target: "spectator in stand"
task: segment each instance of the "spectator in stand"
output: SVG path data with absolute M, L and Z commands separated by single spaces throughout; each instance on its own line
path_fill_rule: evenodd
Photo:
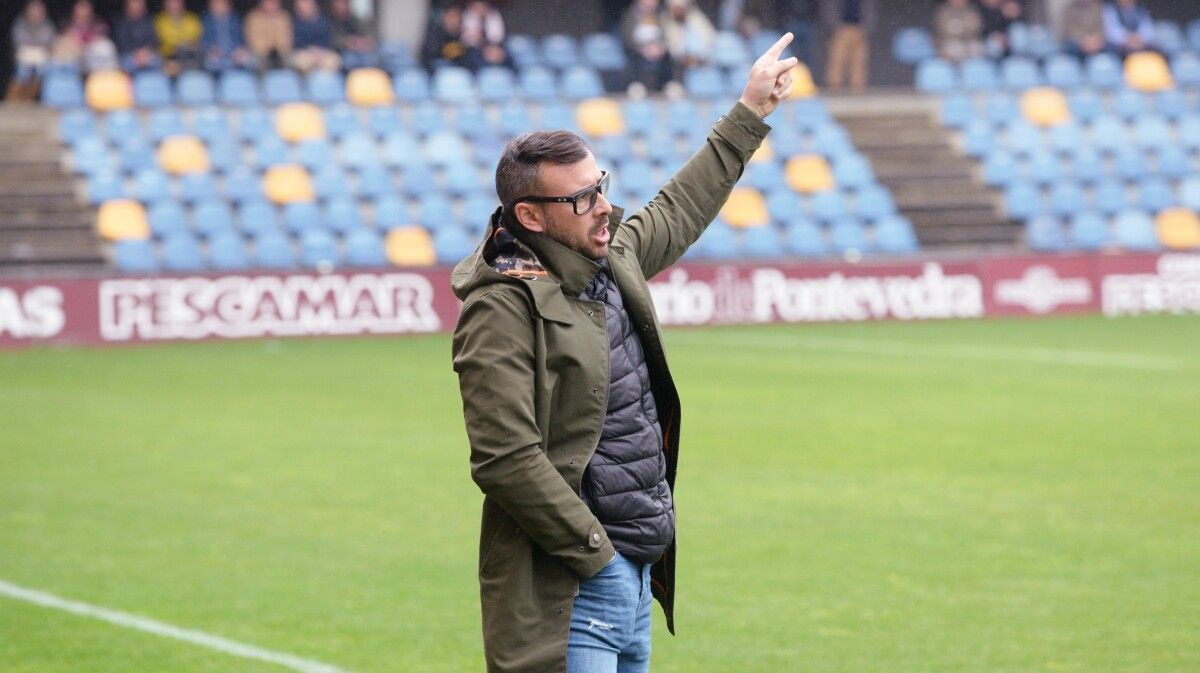
M 164 62 L 164 70 L 171 75 L 177 75 L 181 70 L 201 67 L 201 40 L 204 33 L 200 19 L 193 13 L 187 11 L 184 0 L 165 0 L 164 9 L 155 19 L 154 25 L 158 38 L 160 53 Z
M 694 5 L 693 0 L 667 0 L 667 8 L 662 18 L 664 35 L 668 50 L 676 69 L 675 74 L 676 79 L 681 79 L 684 70 L 709 61 L 715 37 L 715 28 L 704 12 Z
M 41 77 L 50 57 L 50 53 L 56 38 L 55 28 L 48 18 L 45 4 L 40 0 L 30 0 L 24 9 L 22 14 L 14 23 L 11 30 L 11 38 L 14 48 L 16 70 L 5 97 L 9 101 L 32 101 L 37 99 L 40 91 Z
M 790 48 L 796 57 L 810 69 L 813 63 L 812 54 L 813 41 L 816 33 L 817 14 L 818 0 L 775 0 L 775 13 L 782 21 L 781 29 L 792 32 L 793 38 Z
M 1104 7 L 1103 0 L 1072 0 L 1064 10 L 1063 18 L 1064 34 L 1067 50 L 1077 57 L 1084 58 L 1103 52 L 1107 50 L 1103 15 Z
M 461 28 L 463 11 L 461 5 L 453 4 L 435 13 L 431 18 L 422 47 L 422 63 L 428 70 L 433 70 L 442 65 L 462 65 L 466 49 L 461 40 Z
M 353 13 L 349 0 L 332 0 L 330 7 L 334 49 L 341 54 L 347 68 L 364 67 L 370 65 L 376 49 L 376 44 L 369 25 Z
M 1123 57 L 1137 51 L 1155 50 L 1155 29 L 1153 20 L 1147 9 L 1138 6 L 1137 0 L 1116 0 L 1116 2 L 1105 7 L 1103 16 L 1107 45 Z
M 295 16 L 293 20 L 293 45 L 294 51 L 292 60 L 294 67 L 303 72 L 307 72 L 314 69 L 327 70 L 337 70 L 340 66 L 340 58 L 333 48 L 333 38 L 331 24 L 321 12 L 316 0 L 295 0 Z
M 291 16 L 282 8 L 280 0 L 260 0 L 258 7 L 247 15 L 245 23 L 245 39 L 260 68 L 282 68 L 291 58 L 293 47 L 293 30 Z
M 775 0 L 722 0 L 718 10 L 718 26 L 721 31 L 738 32 L 748 39 L 767 25 L 767 15 L 775 11 Z
M 253 59 L 246 47 L 242 21 L 232 9 L 230 0 L 209 0 L 208 10 L 203 19 L 203 34 L 201 45 L 207 69 L 221 71 L 231 68 L 253 68 Z
M 1010 51 L 1008 31 L 1012 24 L 1020 20 L 1023 13 L 1022 4 L 1016 0 L 981 0 L 981 13 L 985 50 L 986 54 L 994 58 L 1002 58 L 1009 55 Z
M 622 32 L 626 46 L 631 55 L 634 81 L 631 85 L 631 93 L 638 94 L 646 90 L 659 91 L 671 80 L 673 72 L 672 59 L 667 47 L 658 0 L 636 0 L 626 12 L 622 22 Z
M 512 61 L 504 45 L 505 35 L 505 26 L 501 14 L 493 4 L 486 0 L 471 0 L 462 15 L 461 24 L 461 41 L 465 48 L 465 64 L 474 71 L 488 65 L 512 67 Z
M 821 4 L 821 20 L 831 36 L 826 74 L 826 84 L 833 91 L 842 89 L 848 71 L 851 88 L 857 92 L 863 91 L 867 86 L 869 61 L 869 35 L 875 24 L 878 8 L 878 0 L 824 0 Z
M 131 72 L 158 67 L 159 63 L 156 51 L 158 46 L 154 23 L 148 15 L 145 0 L 126 0 L 123 15 L 117 20 L 114 32 L 114 41 L 124 69 Z
M 983 21 L 979 9 L 966 0 L 948 0 L 936 10 L 934 20 L 936 37 L 940 54 L 945 59 L 956 62 L 983 55 L 984 49 L 982 38 Z
M 77 0 L 73 6 L 70 20 L 54 45 L 52 61 L 82 68 L 86 71 L 110 70 L 119 68 L 119 60 L 116 48 L 109 36 L 107 24 L 96 16 L 91 0 Z

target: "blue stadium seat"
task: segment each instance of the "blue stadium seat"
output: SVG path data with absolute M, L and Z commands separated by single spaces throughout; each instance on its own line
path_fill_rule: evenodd
M 160 71 L 152 70 L 137 72 L 133 78 L 134 97 L 138 106 L 146 108 L 154 108 L 167 106 L 172 104 L 173 100 L 171 85 L 165 74 Z
M 570 67 L 563 73 L 562 84 L 562 95 L 570 100 L 579 100 L 603 96 L 605 92 L 603 83 L 597 72 L 588 66 L 576 65 Z
M 379 267 L 386 266 L 387 262 L 381 239 L 375 231 L 364 227 L 359 227 L 348 232 L 345 237 L 345 262 L 347 266 L 358 267 Z
M 987 154 L 995 145 L 995 135 L 989 122 L 981 119 L 975 119 L 970 122 L 964 131 L 964 148 L 969 157 L 979 158 Z
M 919 244 L 916 238 L 911 224 L 908 219 L 898 214 L 884 216 L 876 221 L 874 232 L 876 246 L 881 252 L 896 253 L 910 253 L 918 250 Z
M 236 230 L 232 212 L 228 204 L 224 201 L 213 199 L 196 204 L 193 213 L 193 227 L 197 234 L 206 238 L 210 237 L 220 232 Z
M 842 194 L 836 190 L 815 193 L 810 199 L 809 210 L 814 218 L 827 222 L 835 220 L 848 214 L 848 209 Z
M 444 172 L 444 188 L 447 193 L 453 196 L 463 197 L 485 187 L 479 173 L 474 165 L 469 162 L 458 162 L 447 165 Z
M 150 137 L 158 143 L 168 137 L 176 135 L 183 135 L 187 133 L 187 128 L 177 108 L 163 108 L 152 111 L 148 120 Z
M 1138 204 L 1142 209 L 1155 213 L 1173 206 L 1177 203 L 1173 187 L 1165 178 L 1149 177 L 1142 179 L 1138 184 Z
M 267 72 L 263 77 L 263 95 L 265 102 L 271 105 L 280 105 L 304 100 L 303 89 L 299 75 L 295 71 L 284 69 L 275 69 Z
M 140 119 L 136 113 L 128 110 L 120 110 L 109 113 L 104 119 L 105 134 L 109 141 L 114 144 L 122 142 L 133 136 L 143 136 L 143 131 Z
M 623 44 L 615 35 L 608 33 L 595 33 L 585 36 L 582 42 L 583 59 L 594 68 L 602 73 L 611 72 L 623 72 L 627 67 L 627 61 Z
M 1122 146 L 1115 155 L 1116 172 L 1118 176 L 1127 181 L 1137 180 L 1149 172 L 1149 164 L 1146 158 L 1137 148 L 1130 146 Z
M 511 70 L 507 68 L 498 66 L 488 66 L 479 71 L 477 78 L 480 99 L 486 102 L 504 102 L 511 98 L 515 89 L 515 79 Z
M 777 222 L 787 222 L 805 213 L 805 206 L 799 195 L 789 188 L 773 190 L 767 196 L 766 201 L 768 212 L 773 220 Z
M 541 122 L 542 128 L 553 129 L 563 129 L 573 131 L 578 131 L 578 127 L 574 107 L 563 103 L 549 102 L 541 106 Z
M 297 234 L 301 232 L 322 227 L 322 219 L 320 211 L 317 205 L 311 202 L 293 202 L 285 205 L 283 209 L 284 225 L 289 232 Z
M 205 265 L 196 239 L 189 232 L 183 231 L 169 235 L 163 239 L 161 247 L 163 267 L 169 271 L 198 271 L 203 269 Z
M 316 197 L 321 200 L 326 200 L 349 196 L 351 192 L 347 176 L 341 165 L 333 164 L 322 167 L 313 174 L 312 179 Z
M 224 190 L 226 197 L 236 204 L 243 204 L 265 198 L 262 183 L 257 174 L 252 168 L 243 164 L 235 167 L 226 173 Z
M 370 109 L 368 113 L 368 125 L 370 132 L 379 137 L 384 137 L 393 132 L 403 129 L 404 122 L 397 107 L 393 106 L 377 106 Z M 355 132 L 352 130 L 344 134 L 343 138 L 352 136 Z M 428 105 L 436 107 L 435 104 L 429 103 Z M 420 104 L 424 108 L 426 104 Z
M 1057 38 L 1048 26 L 1041 24 L 1033 24 L 1029 26 L 1028 39 L 1023 52 L 1037 59 L 1044 59 L 1061 51 Z
M 1073 214 L 1084 208 L 1086 202 L 1083 190 L 1078 184 L 1068 181 L 1061 181 L 1052 185 L 1050 194 L 1051 212 L 1056 215 L 1065 217 Z
M 809 257 L 825 256 L 828 252 L 821 229 L 812 221 L 803 217 L 797 217 L 790 220 L 785 231 L 785 247 L 787 251 L 794 255 Z
M 434 73 L 433 82 L 433 95 L 436 100 L 445 104 L 463 104 L 475 99 L 476 95 L 473 76 L 469 70 L 459 67 L 449 66 L 440 68 Z
M 1124 123 L 1119 118 L 1112 115 L 1103 115 L 1093 120 L 1089 132 L 1092 144 L 1098 149 L 1114 151 L 1129 144 L 1130 139 L 1128 130 Z
M 1170 89 L 1158 93 L 1154 98 L 1154 109 L 1163 116 L 1173 121 L 1177 121 L 1185 116 L 1190 110 L 1191 105 L 1186 94 L 1178 89 Z
M 268 233 L 281 233 L 281 228 L 277 208 L 265 200 L 254 200 L 243 203 L 239 210 L 238 222 L 241 230 L 248 235 L 255 237 Z
M 528 67 L 542 64 L 542 56 L 537 41 L 531 36 L 524 34 L 513 34 L 506 39 L 506 47 L 518 70 L 522 70 Z
M 749 164 L 746 168 L 741 183 L 765 193 L 784 187 L 787 182 L 782 168 L 777 161 L 765 161 Z
M 302 232 L 299 237 L 301 262 L 303 266 L 313 268 L 327 265 L 335 266 L 340 262 L 336 240 L 330 232 L 324 229 L 310 229 Z
M 233 136 L 224 111 L 217 107 L 205 107 L 195 112 L 191 127 L 192 133 L 208 144 L 229 139 Z
M 382 67 L 392 73 L 417 66 L 418 64 L 408 44 L 394 42 L 381 44 L 378 53 Z
M 410 223 L 411 219 L 405 201 L 394 195 L 386 195 L 376 199 L 373 204 L 373 220 L 376 227 L 383 231 Z
M 342 164 L 349 167 L 360 169 L 368 167 L 381 165 L 381 156 L 379 147 L 374 137 L 366 132 L 358 131 L 347 134 L 341 141 L 339 151 Z
M 216 235 L 208 241 L 208 248 L 209 264 L 212 268 L 220 270 L 241 270 L 249 267 L 249 261 L 246 252 L 246 247 L 240 235 L 235 232 L 226 231 Z
M 1174 133 L 1170 125 L 1164 118 L 1152 115 L 1147 115 L 1139 118 L 1134 125 L 1134 135 L 1137 145 L 1144 149 L 1158 150 L 1171 145 L 1175 142 Z
M 364 197 L 374 198 L 394 193 L 396 186 L 388 169 L 379 163 L 374 165 L 366 166 L 358 170 L 358 183 L 357 194 Z
M 1082 145 L 1073 152 L 1071 156 L 1072 175 L 1077 182 L 1091 184 L 1095 183 L 1105 176 L 1106 170 L 1102 158 L 1096 150 L 1090 146 Z
M 95 136 L 80 138 L 73 146 L 73 165 L 76 173 L 91 175 L 105 171 L 116 171 L 117 163 L 110 154 L 107 144 L 102 138 Z
M 844 129 L 835 123 L 831 123 L 814 128 L 812 132 L 814 149 L 827 157 L 834 160 L 841 155 L 856 152 L 853 143 Z
M 855 154 L 845 154 L 835 159 L 833 168 L 836 182 L 842 187 L 861 188 L 874 182 L 875 178 L 870 162 L 863 156 Z
M 1023 90 L 1039 86 L 1041 78 L 1037 63 L 1031 59 L 1018 56 L 1014 56 L 1005 59 L 1001 66 L 1001 74 L 1004 85 L 1009 89 L 1018 90 Z
M 784 250 L 780 231 L 771 225 L 744 229 L 741 233 L 741 244 L 740 248 L 743 255 L 753 258 L 769 258 L 783 256 Z
M 974 102 L 968 95 L 960 93 L 950 93 L 943 98 L 941 108 L 941 117 L 943 124 L 949 127 L 959 129 L 963 128 L 976 114 Z
M 82 82 L 79 75 L 75 73 L 62 72 L 60 73 L 49 73 L 43 78 L 42 95 L 42 103 L 46 106 L 62 110 L 83 107 L 84 103 L 84 95 Z
M 218 190 L 212 174 L 208 172 L 196 172 L 180 176 L 178 180 L 180 197 L 184 202 L 193 203 L 219 197 Z
M 182 207 L 172 199 L 164 199 L 151 204 L 148 210 L 148 220 L 151 231 L 155 237 L 162 238 L 170 235 L 188 230 L 187 217 Z
M 462 227 L 448 223 L 434 233 L 433 241 L 435 253 L 438 261 L 445 264 L 456 263 L 468 256 L 473 252 L 476 246 L 476 242 Z
M 1156 21 L 1154 33 L 1154 42 L 1156 46 L 1168 55 L 1174 55 L 1187 49 L 1187 39 L 1181 26 L 1173 21 L 1165 20 Z
M 739 34 L 732 32 L 718 32 L 714 40 L 712 58 L 715 65 L 722 67 L 739 67 L 750 63 L 757 55 L 750 54 L 745 43 Z
M 846 252 L 852 250 L 863 252 L 871 250 L 873 247 L 867 236 L 867 232 L 861 221 L 853 217 L 842 217 L 832 222 L 830 229 L 830 238 L 833 248 L 839 252 Z
M 382 157 L 385 165 L 398 168 L 421 167 L 424 163 L 419 142 L 410 134 L 403 132 L 398 132 L 389 135 L 385 140 L 382 151 Z
M 1147 97 L 1139 91 L 1132 89 L 1122 89 L 1115 93 L 1112 99 L 1112 109 L 1119 116 L 1128 121 L 1132 121 L 1138 119 L 1146 113 L 1150 107 Z
M 1023 155 L 1030 155 L 1039 150 L 1043 150 L 1046 145 L 1042 130 L 1023 120 L 1017 120 L 1008 126 L 1005 136 L 1005 145 L 1011 150 Z
M 326 130 L 329 136 L 334 139 L 339 139 L 351 132 L 358 130 L 361 125 L 361 121 L 355 108 L 345 103 L 337 103 L 326 109 L 324 114 Z
M 311 172 L 335 162 L 335 154 L 332 146 L 328 141 L 321 139 L 311 139 L 297 143 L 294 147 L 295 160 L 305 167 Z
M 61 143 L 72 144 L 84 137 L 98 135 L 98 126 L 96 116 L 88 109 L 76 109 L 63 112 L 59 118 L 57 126 L 58 137 Z
M 578 64 L 580 47 L 574 37 L 562 33 L 546 35 L 542 40 L 541 47 L 544 62 L 551 67 L 562 70 Z
M 425 159 L 430 165 L 443 166 L 454 163 L 470 161 L 470 149 L 459 134 L 455 131 L 443 130 L 432 134 L 427 138 L 422 148 Z
M 1049 143 L 1055 151 L 1065 154 L 1071 154 L 1086 144 L 1086 136 L 1081 126 L 1072 121 L 1049 128 Z
M 1185 178 L 1180 185 L 1180 205 L 1195 211 L 1200 212 L 1200 175 L 1192 175 Z
M 1068 91 L 1076 89 L 1082 86 L 1084 82 L 1084 72 L 1078 60 L 1072 56 L 1065 54 L 1057 54 L 1052 56 L 1046 61 L 1045 68 L 1046 81 L 1049 86 Z
M 1192 50 L 1200 52 L 1200 17 L 1189 22 L 1186 28 L 1186 38 Z
M 999 84 L 999 75 L 995 64 L 992 60 L 983 58 L 974 58 L 964 61 L 960 66 L 960 77 L 961 85 L 968 91 L 976 92 L 981 91 L 990 91 L 996 89 Z
M 257 266 L 268 269 L 290 269 L 296 266 L 295 253 L 290 239 L 285 235 L 279 232 L 266 232 L 254 239 L 254 253 L 253 258 Z
M 895 214 L 897 210 L 896 205 L 889 190 L 878 184 L 872 184 L 864 187 L 856 193 L 855 198 L 854 215 L 866 220 L 875 220 Z
M 170 181 L 164 173 L 156 168 L 145 168 L 137 173 L 134 177 L 133 197 L 144 203 L 151 203 L 162 199 L 171 197 L 172 193 Z
M 1176 55 L 1171 63 L 1173 76 L 1179 86 L 1190 88 L 1200 87 L 1200 55 L 1189 52 Z
M 1017 219 L 1028 219 L 1045 211 L 1045 205 L 1040 190 L 1036 184 L 1026 181 L 1018 181 L 1009 185 L 1005 192 L 1005 208 L 1010 217 Z
M 650 100 L 626 100 L 622 106 L 623 115 L 628 132 L 635 135 L 644 136 L 653 131 L 660 124 L 659 108 Z
M 1010 184 L 1018 177 L 1018 164 L 1013 154 L 1007 150 L 997 150 L 987 155 L 982 167 L 985 184 L 992 187 L 1004 187 Z
M 256 143 L 266 136 L 277 136 L 273 115 L 264 108 L 252 107 L 243 110 L 239 113 L 237 126 L 238 136 L 245 142 Z
M 453 212 L 453 206 L 450 200 L 443 194 L 435 192 L 424 194 L 418 201 L 417 216 L 417 222 L 431 231 L 437 231 L 442 228 L 452 225 L 455 219 Z
M 401 102 L 415 103 L 430 99 L 430 85 L 428 75 L 422 69 L 410 67 L 396 72 L 393 80 L 393 84 L 397 100 Z
M 329 105 L 345 101 L 345 83 L 341 73 L 322 70 L 315 70 L 308 74 L 306 78 L 307 100 L 319 105 Z
M 258 82 L 254 76 L 248 72 L 234 69 L 230 69 L 221 74 L 218 85 L 218 100 L 225 105 L 244 107 L 249 107 L 259 104 Z
M 178 104 L 191 107 L 211 105 L 216 101 L 216 89 L 212 75 L 207 72 L 199 70 L 187 70 L 177 78 L 175 98 Z
M 120 169 L 128 175 L 133 175 L 145 169 L 157 167 L 157 159 L 153 146 L 139 135 L 134 135 L 119 144 L 118 151 Z M 103 162 L 103 167 L 107 168 L 113 165 L 110 161 Z M 105 159 L 110 158 L 106 153 Z
M 1190 158 L 1186 150 L 1177 144 L 1162 146 L 1156 152 L 1157 173 L 1172 180 L 1180 180 L 1190 175 L 1193 171 Z
M 1116 216 L 1113 226 L 1113 238 L 1116 244 L 1126 249 L 1133 250 L 1157 250 L 1159 245 L 1153 221 L 1147 213 L 1139 210 L 1124 210 Z
M 499 130 L 507 136 L 515 136 L 531 130 L 533 126 L 528 108 L 524 104 L 517 101 L 509 101 L 500 107 Z
M 1177 126 L 1178 139 L 1181 145 L 1193 153 L 1200 152 L 1200 114 L 1193 113 L 1181 119 Z
M 153 273 L 159 271 L 160 267 L 151 240 L 125 240 L 114 243 L 114 261 L 119 270 L 128 273 Z
M 1028 177 L 1040 185 L 1047 185 L 1061 181 L 1063 174 L 1063 169 L 1061 160 L 1056 154 L 1044 148 L 1039 148 L 1029 154 Z
M 1088 81 L 1092 86 L 1103 89 L 1114 89 L 1122 85 L 1124 81 L 1124 75 L 1122 63 L 1117 57 L 1106 53 L 1101 53 L 1089 57 L 1086 65 Z
M 469 196 L 464 200 L 461 211 L 464 219 L 472 229 L 482 233 L 483 225 L 499 205 L 498 199 L 494 192 L 481 192 Z
M 736 258 L 739 253 L 736 237 L 734 232 L 728 225 L 719 219 L 709 226 L 697 242 L 693 246 L 690 256 L 702 259 L 727 259 Z
M 934 58 L 922 61 L 917 67 L 916 78 L 916 85 L 919 90 L 926 93 L 944 94 L 949 92 L 958 86 L 953 65 L 942 59 Z
M 425 136 L 446 128 L 446 116 L 440 105 L 432 102 L 424 102 L 414 105 L 410 125 L 411 130 L 420 135 Z
M 1070 239 L 1073 246 L 1084 250 L 1097 250 L 1108 244 L 1109 240 L 1108 224 L 1103 215 L 1094 211 L 1084 211 L 1074 214 L 1069 223 Z
M 525 99 L 541 102 L 555 100 L 559 97 L 557 82 L 553 72 L 549 68 L 538 66 L 533 66 L 522 71 L 519 76 L 520 92 Z
M 1062 223 L 1058 218 L 1050 215 L 1039 215 L 1027 221 L 1025 229 L 1027 242 L 1031 249 L 1039 251 L 1056 252 L 1068 249 L 1068 243 Z
M 1087 123 L 1105 114 L 1105 108 L 1104 103 L 1098 95 L 1092 90 L 1080 90 L 1070 94 L 1068 100 L 1069 109 L 1073 118 L 1079 123 Z
M 1093 202 L 1096 209 L 1107 215 L 1112 215 L 1128 207 L 1129 202 L 1125 187 L 1120 181 L 1113 179 L 1104 179 L 1096 184 L 1093 189 Z
M 725 83 L 721 73 L 716 67 L 708 66 L 698 66 L 688 69 L 684 74 L 684 87 L 689 96 L 706 100 L 722 97 L 725 93 Z
M 909 65 L 914 65 L 936 56 L 936 50 L 932 36 L 927 29 L 917 27 L 905 27 L 897 31 L 892 37 L 892 52 L 895 59 L 901 63 Z

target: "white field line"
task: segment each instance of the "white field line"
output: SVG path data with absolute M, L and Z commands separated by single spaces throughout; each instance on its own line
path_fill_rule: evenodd
M 343 669 L 327 664 L 234 641 L 195 630 L 181 628 L 144 617 L 65 599 L 40 591 L 29 589 L 0 580 L 0 595 L 6 596 L 38 605 L 104 621 L 120 626 L 180 640 L 238 657 L 263 661 L 280 665 L 301 673 L 347 673 Z
M 1172 357 L 1130 353 L 1032 347 L 956 344 L 927 344 L 885 340 L 819 337 L 792 337 L 762 334 L 705 334 L 677 332 L 672 340 L 682 343 L 697 343 L 705 341 L 733 347 L 744 347 L 780 350 L 808 350 L 884 356 L 949 358 L 1088 367 L 1111 368 L 1156 371 L 1171 371 L 1185 368 L 1181 361 Z

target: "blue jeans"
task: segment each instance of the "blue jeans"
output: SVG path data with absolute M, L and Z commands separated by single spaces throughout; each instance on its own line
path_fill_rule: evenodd
M 567 673 L 644 673 L 648 671 L 651 651 L 651 612 L 650 565 L 629 560 L 618 552 L 610 562 L 594 576 L 581 582 L 578 595 L 574 599 L 567 653 Z

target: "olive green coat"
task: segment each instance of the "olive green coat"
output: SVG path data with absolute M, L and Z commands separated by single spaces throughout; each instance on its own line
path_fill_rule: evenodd
M 579 496 L 582 475 L 597 445 L 607 408 L 609 348 L 603 303 L 578 298 L 599 269 L 593 261 L 541 235 L 520 230 L 512 232 L 533 251 L 550 275 L 526 279 L 499 274 L 483 260 L 483 243 L 453 271 L 452 286 L 463 305 L 453 339 L 453 368 L 458 374 L 470 447 L 472 477 L 483 492 L 479 569 L 485 655 L 489 673 L 564 673 L 572 603 L 580 581 L 596 574 L 615 554 L 603 527 Z M 619 208 L 610 217 L 611 244 L 608 257 L 616 285 L 643 344 L 663 432 L 668 482 L 673 490 L 679 447 L 680 403 L 668 366 L 647 280 L 675 262 L 716 217 L 769 128 L 753 111 L 739 104 L 716 123 L 705 144 L 648 205 L 622 224 Z M 663 608 L 672 634 L 676 545 L 674 541 L 652 569 L 652 592 Z M 493 215 L 487 236 L 498 223 L 498 213 Z

